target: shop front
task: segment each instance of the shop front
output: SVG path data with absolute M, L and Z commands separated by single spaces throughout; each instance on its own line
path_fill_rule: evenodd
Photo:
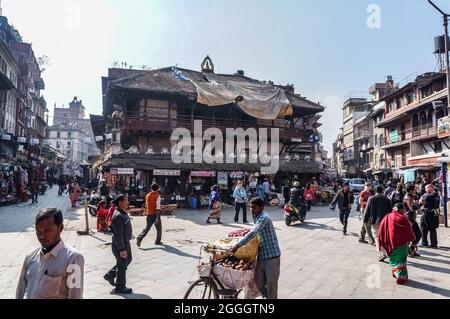
M 204 207 L 209 205 L 209 195 L 211 191 L 212 186 L 217 185 L 217 172 L 213 171 L 191 171 L 189 175 L 189 181 L 191 182 L 193 189 L 193 199 L 191 204 L 193 208 L 197 208 Z M 223 178 L 223 174 L 221 177 Z
M 151 184 L 158 184 L 160 191 L 163 205 L 176 204 L 179 208 L 184 204 L 185 198 L 185 184 L 181 181 L 186 179 L 185 174 L 181 170 L 161 169 L 154 169 L 152 172 L 152 180 Z

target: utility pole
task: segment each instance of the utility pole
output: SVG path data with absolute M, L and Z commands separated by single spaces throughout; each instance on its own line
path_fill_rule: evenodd
M 428 1 L 438 12 L 442 14 L 444 22 L 445 36 L 445 44 L 446 70 L 447 92 L 447 109 L 450 109 L 450 64 L 449 53 L 450 47 L 449 42 L 448 23 L 448 19 L 450 15 L 446 13 L 438 7 L 430 0 Z M 448 197 L 447 182 L 448 184 L 447 177 L 447 173 L 448 167 L 447 163 L 443 163 L 442 167 L 444 194 L 444 205 L 443 209 L 444 213 L 445 227 L 448 227 L 448 218 L 447 205 Z
M 442 14 L 444 22 L 445 36 L 445 47 L 446 55 L 445 53 L 446 61 L 446 67 L 447 89 L 447 101 L 448 109 L 450 106 L 450 76 L 449 78 L 450 72 L 450 60 L 449 53 L 450 47 L 449 40 L 448 23 L 448 19 L 450 15 L 445 13 L 430 0 L 427 1 L 436 9 L 436 10 Z

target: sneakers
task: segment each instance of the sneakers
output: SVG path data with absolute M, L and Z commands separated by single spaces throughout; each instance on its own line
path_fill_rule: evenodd
M 138 237 L 137 238 L 136 242 L 138 247 L 140 247 L 141 246 L 142 238 Z
M 129 294 L 133 293 L 133 292 L 131 288 L 125 288 L 127 287 L 120 289 L 118 289 L 116 288 L 111 291 L 111 294 Z
M 163 246 L 164 245 L 163 242 L 155 242 L 155 245 Z
M 385 256 L 379 256 L 378 259 L 379 262 L 384 262 L 386 258 Z
M 107 281 L 108 281 L 111 286 L 115 287 L 116 285 L 114 281 L 114 277 L 113 279 L 109 274 L 105 274 L 103 278 Z
M 367 243 L 369 242 L 364 239 L 359 239 L 359 243 L 360 243 L 369 244 Z

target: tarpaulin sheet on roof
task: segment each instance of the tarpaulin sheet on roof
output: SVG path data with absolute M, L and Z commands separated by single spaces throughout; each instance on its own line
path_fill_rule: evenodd
M 293 114 L 293 108 L 283 89 L 270 85 L 259 82 L 241 81 L 233 81 L 216 75 L 208 74 L 204 74 L 209 82 L 202 83 L 192 80 L 191 81 L 196 87 L 198 95 L 197 102 L 201 104 L 207 105 L 212 107 L 230 104 L 235 102 L 238 97 L 243 97 L 242 101 L 237 103 L 242 110 L 249 115 L 256 118 L 270 120 L 274 120 L 289 115 Z

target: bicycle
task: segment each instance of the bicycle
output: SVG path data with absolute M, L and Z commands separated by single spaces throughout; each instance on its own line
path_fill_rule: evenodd
M 215 266 L 219 264 L 228 256 L 229 250 L 218 248 L 210 248 L 206 245 L 202 245 L 201 249 L 202 250 L 206 247 L 210 253 L 221 253 L 225 256 L 217 261 L 211 256 L 209 264 L 198 264 L 200 278 L 190 285 L 183 299 L 237 299 L 239 295 L 244 289 L 229 289 L 224 286 L 219 279 L 213 272 Z M 196 295 L 196 288 L 200 288 L 198 290 L 199 295 Z M 201 252 L 200 250 L 200 255 L 199 259 L 201 259 Z M 200 298 L 196 297 L 201 296 Z

